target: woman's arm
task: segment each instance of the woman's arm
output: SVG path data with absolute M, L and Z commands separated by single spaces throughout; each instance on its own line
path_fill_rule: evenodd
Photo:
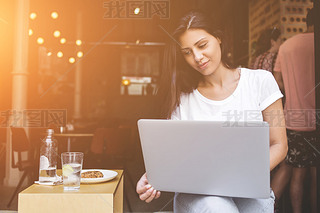
M 268 107 L 263 111 L 262 112 L 264 121 L 268 122 L 270 126 L 270 171 L 276 167 L 285 157 L 288 151 L 287 140 L 285 124 L 285 120 L 283 112 L 282 102 L 281 99 L 279 99 L 276 101 Z
M 273 74 L 276 81 L 278 85 L 280 90 L 283 94 L 285 93 L 284 84 L 282 76 L 282 73 L 277 71 L 274 71 Z

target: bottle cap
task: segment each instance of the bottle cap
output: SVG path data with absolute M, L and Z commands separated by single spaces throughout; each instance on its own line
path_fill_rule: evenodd
M 47 133 L 48 135 L 52 135 L 54 132 L 54 130 L 52 129 L 47 129 Z

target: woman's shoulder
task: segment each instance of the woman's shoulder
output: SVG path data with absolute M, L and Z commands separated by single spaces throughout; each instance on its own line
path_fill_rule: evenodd
M 241 68 L 241 72 L 243 76 L 244 81 L 243 79 L 245 85 L 251 90 L 255 90 L 258 89 L 266 82 L 272 81 L 273 77 L 274 78 L 271 72 L 265 70 L 259 69 L 254 70 L 256 69 Z
M 269 76 L 272 76 L 272 73 L 269 71 L 261 69 L 253 69 L 245 68 L 241 68 L 241 73 L 245 75 L 243 76 L 246 76 L 246 78 L 250 78 L 261 79 L 265 78 Z
M 185 102 L 189 100 L 190 98 L 194 97 L 196 90 L 195 88 L 192 92 L 186 93 L 188 92 L 183 92 L 180 97 L 180 102 Z

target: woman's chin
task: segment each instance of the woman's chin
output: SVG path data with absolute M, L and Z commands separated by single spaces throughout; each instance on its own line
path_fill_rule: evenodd
M 212 74 L 215 72 L 212 70 L 215 70 L 209 67 L 204 68 L 206 69 L 199 69 L 199 68 L 196 70 L 204 76 L 207 76 Z

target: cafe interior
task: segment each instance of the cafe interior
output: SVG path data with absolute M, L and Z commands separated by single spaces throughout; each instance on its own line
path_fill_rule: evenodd
M 139 119 L 157 117 L 157 108 L 161 103 L 157 102 L 157 90 L 161 76 L 163 59 L 166 43 L 172 39 L 171 33 L 176 20 L 191 9 L 200 9 L 212 19 L 223 31 L 230 45 L 228 57 L 237 67 L 249 67 L 253 59 L 258 38 L 262 31 L 268 28 L 280 29 L 282 42 L 289 38 L 306 30 L 305 17 L 309 9 L 316 6 L 316 0 L 187 0 L 97 0 L 93 1 L 87 0 L 16 0 L 8 1 L 2 0 L 0 10 L 0 42 L 1 46 L 0 55 L 0 112 L 0 212 L 36 212 L 31 210 L 37 201 L 36 192 L 31 192 L 39 176 L 40 149 L 49 129 L 53 129 L 59 157 L 63 152 L 83 152 L 83 169 L 95 169 L 115 170 L 118 174 L 117 178 L 103 184 L 118 184 L 113 192 L 114 204 L 109 212 L 173 212 L 173 192 L 162 192 L 161 198 L 149 203 L 142 202 L 136 192 L 136 184 L 145 170 L 137 125 Z M 291 212 L 289 192 L 287 187 L 281 200 L 278 212 Z M 46 198 L 65 204 L 63 200 L 50 196 Z M 309 212 L 309 204 L 304 201 L 304 212 Z M 62 170 L 61 160 L 57 161 L 57 169 Z M 60 187 L 58 186 L 40 186 L 44 187 Z M 83 186 L 81 181 L 80 193 Z

